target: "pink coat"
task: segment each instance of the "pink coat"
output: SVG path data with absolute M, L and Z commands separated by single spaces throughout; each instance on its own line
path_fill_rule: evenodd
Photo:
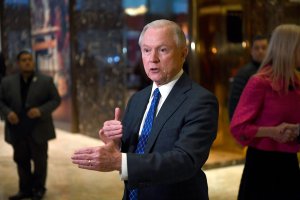
M 269 81 L 259 76 L 255 75 L 250 78 L 241 96 L 230 125 L 231 132 L 237 141 L 244 146 L 250 146 L 258 149 L 270 151 L 288 152 L 293 153 L 300 151 L 300 146 L 297 142 L 279 143 L 270 138 L 264 137 L 256 138 L 255 136 L 259 127 L 276 126 L 284 122 L 289 123 L 300 123 L 300 89 L 292 90 L 287 93 L 280 94 L 273 90 Z

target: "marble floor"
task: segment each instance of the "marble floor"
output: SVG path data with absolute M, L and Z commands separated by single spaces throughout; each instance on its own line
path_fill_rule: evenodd
M 49 162 L 48 167 L 47 192 L 44 200 L 116 200 L 121 199 L 123 188 L 123 184 L 117 172 L 104 173 L 79 169 L 71 163 L 70 157 L 75 149 L 87 146 L 94 146 L 102 144 L 100 140 L 92 138 L 79 134 L 74 134 L 58 129 L 57 130 L 57 138 L 49 142 Z M 216 149 L 212 149 L 210 156 L 204 168 L 208 179 L 209 191 L 210 200 L 232 200 L 236 199 L 237 192 L 243 166 L 242 161 L 242 156 L 235 153 L 226 152 Z M 0 121 L 0 200 L 6 200 L 8 196 L 17 192 L 17 181 L 16 166 L 12 159 L 12 150 L 11 146 L 4 142 L 3 129 L 3 125 Z

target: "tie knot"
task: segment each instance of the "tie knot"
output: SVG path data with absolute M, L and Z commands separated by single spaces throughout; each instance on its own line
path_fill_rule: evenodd
M 158 88 L 156 88 L 153 93 L 153 98 L 159 98 L 160 96 L 160 92 Z

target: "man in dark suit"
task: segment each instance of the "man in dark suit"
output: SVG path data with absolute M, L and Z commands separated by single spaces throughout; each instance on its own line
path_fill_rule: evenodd
M 21 51 L 17 56 L 17 61 L 20 73 L 8 76 L 3 79 L 0 89 L 0 110 L 5 118 L 5 140 L 13 146 L 13 158 L 17 165 L 17 169 L 19 177 L 19 192 L 15 195 L 8 198 L 11 200 L 17 200 L 27 198 L 31 198 L 37 200 L 42 198 L 46 190 L 45 186 L 47 170 L 47 162 L 48 140 L 55 138 L 55 131 L 51 114 L 60 103 L 60 98 L 56 88 L 51 77 L 46 76 L 36 72 L 32 54 L 28 51 Z M 33 171 L 32 173 L 31 161 L 33 161 Z
M 116 170 L 120 171 L 121 177 L 125 182 L 125 186 L 123 199 L 137 200 L 208 200 L 208 188 L 205 174 L 201 169 L 208 157 L 211 146 L 216 136 L 218 116 L 218 102 L 214 95 L 194 82 L 183 72 L 182 67 L 188 52 L 185 35 L 176 23 L 166 20 L 156 20 L 145 26 L 140 36 L 139 43 L 141 48 L 144 67 L 147 76 L 153 81 L 152 85 L 134 94 L 128 103 L 122 122 L 120 120 L 120 109 L 116 107 L 114 120 L 106 121 L 99 132 L 100 137 L 104 142 L 105 146 L 85 148 L 76 151 L 72 157 L 74 163 L 81 168 L 102 171 L 111 171 Z
M 237 74 L 234 78 L 232 84 L 229 96 L 229 105 L 228 103 L 229 110 L 229 114 L 230 122 L 232 118 L 236 107 L 239 101 L 241 95 L 249 79 L 252 75 L 256 73 L 259 68 L 261 63 L 265 57 L 268 45 L 268 41 L 267 37 L 260 35 L 256 35 L 253 39 L 253 41 L 251 47 L 251 61 L 244 66 L 239 70 Z

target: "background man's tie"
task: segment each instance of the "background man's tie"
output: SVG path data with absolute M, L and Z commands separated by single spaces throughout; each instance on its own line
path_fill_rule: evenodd
M 148 112 L 145 120 L 141 134 L 138 141 L 137 147 L 135 151 L 135 153 L 139 154 L 143 154 L 152 128 L 153 121 L 155 117 L 157 107 L 160 97 L 161 96 L 158 88 L 156 88 L 153 93 L 153 98 Z M 132 200 L 137 200 L 137 189 L 134 189 L 129 191 L 129 199 Z

